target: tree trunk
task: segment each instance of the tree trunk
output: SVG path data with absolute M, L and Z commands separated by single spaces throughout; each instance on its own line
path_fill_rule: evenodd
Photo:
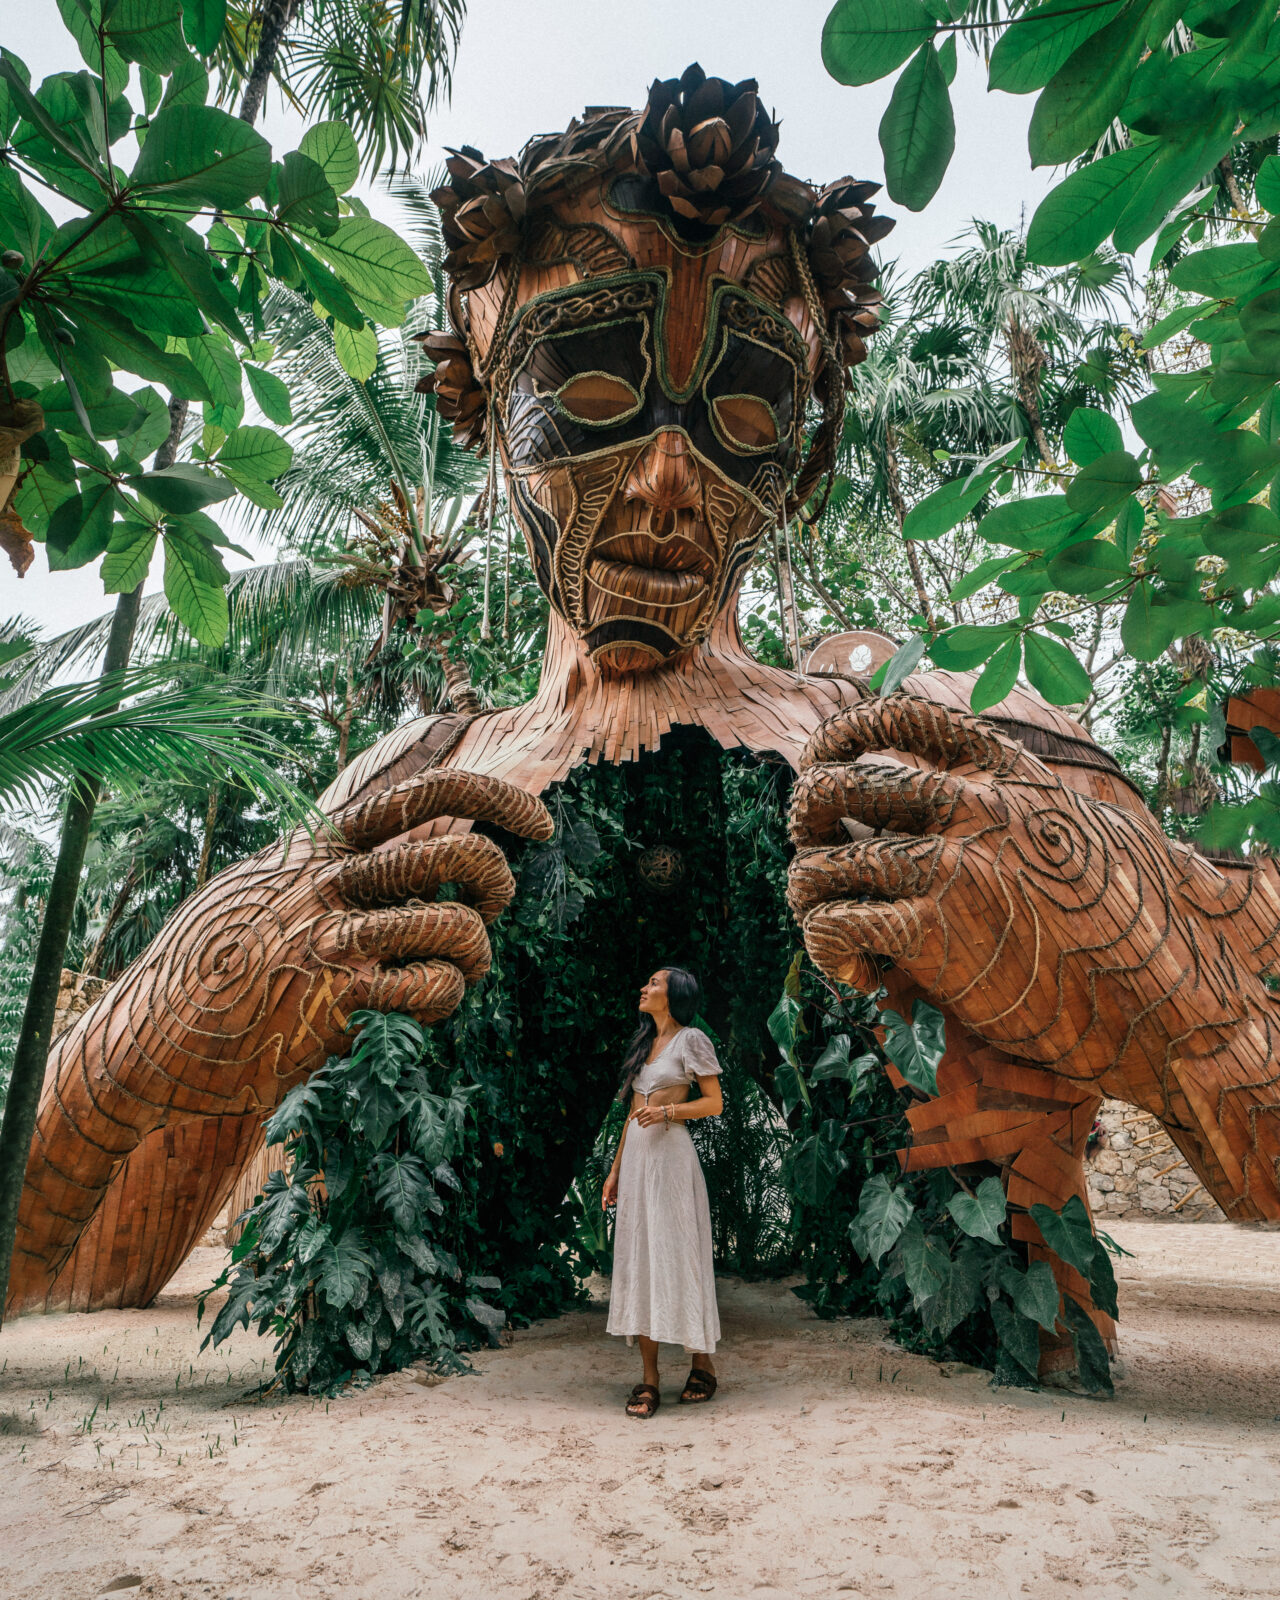
M 902 494 L 896 449 L 896 438 L 893 428 L 887 431 L 885 464 L 888 493 L 903 541 L 920 612 L 929 630 L 937 632 L 937 626 L 924 582 L 923 572 L 912 540 L 906 538 L 904 530 L 907 511 Z
M 257 51 L 245 88 L 238 114 L 240 119 L 251 125 L 255 123 L 261 110 L 266 92 L 284 34 L 295 13 L 297 0 L 270 0 L 262 22 Z
M 466 715 L 477 715 L 482 708 L 476 691 L 471 681 L 466 664 L 450 657 L 447 640 L 433 633 L 431 643 L 439 660 L 447 694 L 455 712 Z
M 40 931 L 29 994 L 15 1051 L 0 1137 L 0 1326 L 7 1295 L 21 1193 L 43 1084 L 62 970 L 99 789 L 96 781 L 81 774 L 73 783 Z M 142 597 L 142 583 L 132 592 L 119 595 L 102 665 L 103 678 L 123 671 L 128 665 Z M 187 401 L 170 398 L 170 431 L 154 458 L 155 470 L 173 465 L 187 413 Z
M 136 868 L 132 866 L 127 874 L 104 922 L 102 930 L 82 968 L 85 975 L 98 976 L 108 937 L 122 914 L 137 885 L 138 875 Z
M 211 788 L 206 813 L 204 835 L 194 888 L 198 892 L 207 881 L 211 859 L 213 834 L 219 812 L 220 796 L 219 785 L 215 783 Z
M 1045 466 L 1056 469 L 1057 465 L 1052 447 L 1044 429 L 1039 397 L 1038 380 L 1045 363 L 1044 353 L 1036 337 L 1027 331 L 1016 316 L 1010 316 L 1007 333 L 1008 355 L 1019 399 L 1027 416 L 1036 447 Z

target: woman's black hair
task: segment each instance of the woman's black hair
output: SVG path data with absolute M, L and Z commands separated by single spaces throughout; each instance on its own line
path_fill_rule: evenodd
M 689 969 L 673 966 L 659 968 L 667 973 L 667 1003 L 673 1018 L 683 1026 L 692 1025 L 698 1013 L 701 991 L 697 977 Z M 632 1082 L 643 1066 L 656 1036 L 657 1026 L 651 1014 L 645 1012 L 639 1026 L 629 1042 L 622 1069 L 618 1100 L 625 1100 Z

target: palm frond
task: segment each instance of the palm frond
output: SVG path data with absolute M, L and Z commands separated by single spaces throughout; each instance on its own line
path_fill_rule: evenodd
M 157 670 L 144 668 L 106 679 L 55 687 L 23 705 L 0 715 L 0 799 L 33 803 L 44 784 L 70 781 L 80 771 L 120 792 L 137 793 L 154 781 L 239 781 L 290 821 L 316 812 L 312 803 L 279 774 L 293 753 L 262 729 L 236 725 L 239 718 L 269 719 L 282 714 L 279 707 L 260 698 L 203 687 L 162 690 L 143 699 L 120 699 L 156 687 Z

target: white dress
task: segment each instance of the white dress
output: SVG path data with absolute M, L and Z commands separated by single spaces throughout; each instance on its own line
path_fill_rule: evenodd
M 714 1278 L 711 1222 L 706 1182 L 686 1123 L 673 1120 L 645 1128 L 633 1120 L 628 1124 L 619 1172 L 612 1279 L 607 1331 L 633 1342 L 637 1334 L 707 1354 L 714 1352 L 720 1333 Z M 646 1097 L 658 1089 L 721 1073 L 711 1040 L 696 1027 L 685 1027 L 636 1076 L 630 1088 Z

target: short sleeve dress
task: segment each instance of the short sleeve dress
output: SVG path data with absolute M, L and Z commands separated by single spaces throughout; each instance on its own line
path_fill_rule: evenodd
M 608 1332 L 633 1341 L 637 1335 L 682 1346 L 689 1352 L 713 1353 L 720 1335 L 714 1276 L 711 1222 L 706 1182 L 686 1123 L 672 1121 L 645 1128 L 633 1121 L 628 1127 L 619 1174 Z M 657 1089 L 721 1073 L 712 1041 L 697 1027 L 685 1027 L 639 1072 L 630 1087 L 647 1098 Z

